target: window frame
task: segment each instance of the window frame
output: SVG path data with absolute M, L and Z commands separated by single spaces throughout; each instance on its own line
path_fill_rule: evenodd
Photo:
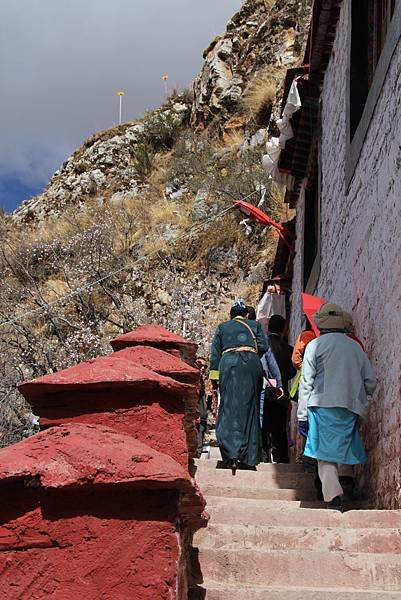
M 349 193 L 352 180 L 359 161 L 364 142 L 374 115 L 375 109 L 383 86 L 395 51 L 401 36 L 401 0 L 399 0 L 395 6 L 394 14 L 387 32 L 386 40 L 376 67 L 373 79 L 368 94 L 362 115 L 351 142 L 350 137 L 350 110 L 351 106 L 350 89 L 351 57 L 352 21 L 352 0 L 348 4 L 348 33 L 347 42 L 348 54 L 347 77 L 346 104 L 346 114 L 347 118 L 346 125 L 347 129 L 346 133 L 347 137 L 346 159 L 345 166 L 345 195 Z
M 316 194 L 317 194 L 316 205 L 316 218 L 317 222 L 316 235 L 316 255 L 307 281 L 304 280 L 304 274 L 305 270 L 304 259 L 305 258 L 304 251 L 302 253 L 302 288 L 304 292 L 311 294 L 315 292 L 319 281 L 321 270 L 321 250 L 322 228 L 321 213 L 322 191 L 322 171 L 321 140 L 321 125 L 322 103 L 320 99 L 319 106 L 319 124 L 317 140 L 318 147 L 317 150 L 317 168 L 318 178 Z M 305 231 L 306 203 L 305 190 L 303 188 L 303 201 L 304 205 L 303 218 L 303 230 L 302 232 L 303 238 L 302 249 L 305 245 Z

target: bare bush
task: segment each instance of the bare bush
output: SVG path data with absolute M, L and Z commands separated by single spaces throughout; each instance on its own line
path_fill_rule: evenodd
M 267 210 L 272 217 L 279 217 L 281 196 L 278 196 L 277 188 L 265 171 L 261 163 L 261 151 L 257 148 L 250 148 L 244 145 L 239 149 L 235 147 L 226 147 L 217 142 L 213 144 L 205 138 L 198 138 L 190 133 L 182 136 L 176 145 L 170 175 L 171 179 L 185 180 L 195 194 L 200 189 L 206 189 L 215 195 L 216 202 L 218 196 L 222 196 L 227 205 L 230 199 L 245 199 L 257 205 L 263 200 L 263 209 Z
M 274 77 L 270 71 L 263 71 L 257 74 L 245 92 L 241 99 L 241 105 L 247 117 L 253 119 L 256 125 L 265 127 L 269 124 L 271 116 L 273 104 L 276 98 L 277 92 L 277 86 Z

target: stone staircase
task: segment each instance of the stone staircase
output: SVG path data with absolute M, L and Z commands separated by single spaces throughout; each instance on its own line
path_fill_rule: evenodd
M 209 526 L 195 533 L 193 564 L 194 583 L 191 592 L 190 600 L 401 600 L 401 511 L 370 510 L 362 503 L 355 503 L 343 514 L 323 508 L 324 504 L 315 501 L 313 475 L 304 473 L 302 465 L 284 465 L 262 464 L 254 471 L 238 471 L 234 477 L 229 470 L 216 468 L 219 456 L 218 448 L 211 448 L 210 455 L 197 461 L 196 479 L 207 501 L 206 509 L 210 515 Z

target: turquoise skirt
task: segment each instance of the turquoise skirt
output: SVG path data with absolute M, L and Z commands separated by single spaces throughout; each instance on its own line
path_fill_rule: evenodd
M 358 425 L 359 417 L 354 413 L 344 408 L 336 407 L 332 408 L 314 407 L 308 408 L 309 431 L 304 453 L 308 457 L 329 462 L 351 465 L 365 463 L 367 458 L 358 430 Z

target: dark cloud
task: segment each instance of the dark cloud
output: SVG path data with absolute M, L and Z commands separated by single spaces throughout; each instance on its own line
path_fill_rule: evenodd
M 5 182 L 13 179 L 25 188 L 36 189 L 45 183 L 49 176 L 70 153 L 92 132 L 112 126 L 118 120 L 118 99 L 114 93 L 120 89 L 125 90 L 123 118 L 129 120 L 160 104 L 164 95 L 161 75 L 168 73 L 170 87 L 187 87 L 196 75 L 202 63 L 202 51 L 214 36 L 224 30 L 226 22 L 242 4 L 241 0 L 4 0 L 0 5 L 0 77 L 2 92 L 0 126 L 2 142 L 0 148 L 0 204 L 4 204 Z

